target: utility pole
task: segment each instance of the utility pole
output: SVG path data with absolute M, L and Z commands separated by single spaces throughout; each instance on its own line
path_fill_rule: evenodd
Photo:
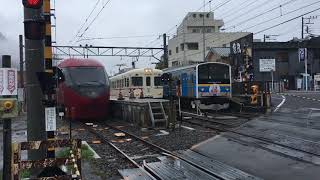
M 19 35 L 19 45 L 20 57 L 19 55 L 20 61 L 20 88 L 23 88 L 24 86 L 24 67 L 23 62 L 24 64 L 23 59 L 23 36 L 21 35 Z
M 204 21 L 205 17 L 205 13 L 204 11 L 202 17 L 203 15 L 203 26 L 202 30 L 203 38 L 203 61 L 206 62 L 206 50 L 205 45 L 206 47 L 205 43 L 206 45 L 205 38 L 205 19 Z
M 39 141 L 46 140 L 45 122 L 44 118 L 45 116 L 44 111 L 44 107 L 42 102 L 43 96 L 38 78 L 36 73 L 44 71 L 44 42 L 42 38 L 38 38 L 32 39 L 27 37 L 28 34 L 25 34 L 25 53 L 26 75 L 26 87 L 27 115 L 27 129 L 28 141 Z M 41 7 L 37 9 L 32 8 L 24 7 L 24 16 L 25 30 L 28 22 L 40 22 L 43 18 L 42 19 L 43 12 L 43 8 Z M 31 160 L 38 160 L 44 158 L 46 150 L 42 148 L 40 151 L 32 150 L 28 151 L 28 158 Z M 31 33 L 42 33 L 37 31 Z
M 303 41 L 304 38 L 304 17 L 302 17 L 302 26 L 301 37 Z
M 167 33 L 163 34 L 163 39 L 164 53 L 164 60 L 165 68 L 168 68 L 169 66 L 168 57 L 168 53 L 167 38 L 166 40 L 167 36 L 166 34 Z

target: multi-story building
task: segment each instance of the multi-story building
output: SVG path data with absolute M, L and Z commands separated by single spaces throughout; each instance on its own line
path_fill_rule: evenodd
M 190 12 L 183 20 L 179 27 L 177 29 L 177 34 L 173 38 L 169 40 L 168 46 L 169 54 L 169 67 L 176 66 L 180 66 L 192 64 L 206 61 L 206 57 L 208 53 L 212 47 L 229 47 L 231 42 L 244 36 L 251 34 L 246 32 L 220 32 L 221 28 L 224 24 L 223 20 L 218 20 L 214 19 L 214 12 Z

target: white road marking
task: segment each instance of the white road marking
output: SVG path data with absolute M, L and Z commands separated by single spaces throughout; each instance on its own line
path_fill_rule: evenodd
M 277 112 L 283 104 L 284 104 L 286 100 L 285 96 L 282 95 L 282 102 L 278 105 L 274 111 L 275 112 Z

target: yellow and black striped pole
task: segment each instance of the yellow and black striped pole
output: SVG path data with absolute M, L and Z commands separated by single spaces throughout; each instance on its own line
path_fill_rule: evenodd
M 44 0 L 43 3 L 43 11 L 45 23 L 45 39 L 44 58 L 45 71 L 46 73 L 50 73 L 53 75 L 52 55 L 52 45 L 51 26 L 51 9 L 50 0 Z M 55 158 L 55 148 L 53 147 L 49 147 L 47 151 L 47 158 Z M 55 132 L 53 131 L 48 131 L 47 134 L 47 139 L 50 140 L 55 140 Z M 47 100 L 53 102 L 53 94 L 49 93 L 45 95 Z M 53 103 L 49 103 L 51 104 L 46 105 L 47 107 L 54 106 Z

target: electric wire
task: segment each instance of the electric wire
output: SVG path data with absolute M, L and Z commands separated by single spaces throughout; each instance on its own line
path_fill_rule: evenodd
M 105 8 L 110 2 L 112 0 L 108 0 L 103 6 L 96 16 L 94 18 L 85 29 L 83 33 L 79 36 L 79 38 L 83 37 L 84 34 L 88 31 L 91 26 L 96 20 Z
M 88 21 L 91 16 L 97 7 L 99 3 L 101 0 L 97 0 L 97 1 L 93 8 L 89 14 L 86 18 L 84 22 L 80 27 L 73 39 L 72 39 L 68 42 L 71 43 L 76 37 L 77 39 L 77 37 L 80 33 L 83 28 Z
M 232 26 L 227 26 L 229 27 L 223 28 L 226 30 L 231 28 L 232 27 L 236 26 L 236 27 L 241 24 L 246 23 L 252 20 L 262 16 L 269 13 L 274 11 L 285 6 L 290 4 L 298 0 L 291 0 L 287 2 L 273 8 L 268 10 L 253 17 L 251 17 L 242 21 L 241 21 L 238 23 Z
M 253 28 L 266 23 L 274 20 L 287 15 L 291 14 L 300 10 L 314 5 L 318 3 L 320 3 L 320 1 L 315 1 L 317 2 L 314 2 L 310 4 L 304 6 L 288 12 L 279 16 L 272 18 L 266 21 L 261 22 L 257 24 L 251 26 L 243 29 L 240 31 L 245 31 L 249 29 Z

